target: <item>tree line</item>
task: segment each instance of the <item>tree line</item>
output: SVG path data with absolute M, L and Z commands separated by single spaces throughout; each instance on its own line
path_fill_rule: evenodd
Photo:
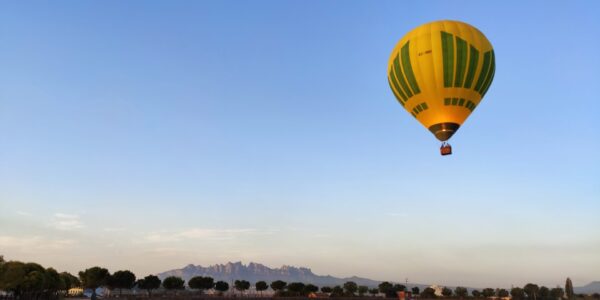
M 25 263 L 17 261 L 5 261 L 0 255 L 0 290 L 8 292 L 17 297 L 26 293 L 42 293 L 53 295 L 64 293 L 71 288 L 78 287 L 94 291 L 101 286 L 121 294 L 125 290 L 136 288 L 146 291 L 150 298 L 153 292 L 161 287 L 168 292 L 175 293 L 186 289 L 186 281 L 180 277 L 174 276 L 167 277 L 163 280 L 154 275 L 149 275 L 139 279 L 130 270 L 120 270 L 111 274 L 108 269 L 96 266 L 81 271 L 75 276 L 67 272 L 58 272 L 52 268 L 45 268 L 36 263 Z M 382 282 L 376 287 L 370 287 L 349 281 L 341 285 L 319 287 L 311 283 L 294 282 L 288 283 L 281 280 L 276 280 L 270 283 L 259 281 L 254 284 L 255 291 L 261 295 L 270 288 L 277 297 L 304 297 L 312 293 L 321 293 L 329 297 L 382 296 L 389 298 L 397 298 L 399 292 L 411 292 L 413 296 L 429 299 L 444 297 L 465 298 L 472 298 L 511 297 L 515 300 L 542 300 L 573 299 L 581 295 L 574 294 L 571 280 L 567 278 L 564 291 L 561 287 L 550 288 L 529 283 L 522 287 L 514 287 L 509 290 L 501 288 L 485 288 L 481 290 L 473 290 L 469 293 L 466 287 L 457 287 L 453 289 L 446 287 L 442 289 L 441 296 L 437 295 L 435 289 L 428 287 L 421 291 L 419 287 L 413 287 L 409 289 L 404 285 L 387 282 Z M 187 289 L 202 294 L 208 291 L 213 291 L 220 295 L 230 291 L 230 284 L 224 281 L 215 281 L 212 277 L 204 276 L 197 276 L 190 279 L 187 283 Z M 244 280 L 235 280 L 231 289 L 243 294 L 251 288 L 251 282 Z M 600 294 L 594 294 L 593 298 L 600 299 Z

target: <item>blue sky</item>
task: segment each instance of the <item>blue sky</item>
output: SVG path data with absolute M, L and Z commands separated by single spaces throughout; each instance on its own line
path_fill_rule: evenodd
M 284 264 L 311 267 L 316 274 L 356 275 L 378 279 L 482 287 L 520 285 L 531 282 L 554 286 L 570 275 L 576 286 L 600 279 L 600 179 L 599 92 L 600 4 L 594 1 L 479 2 L 318 1 L 128 1 L 94 2 L 66 1 L 56 2 L 3 2 L 0 6 L 0 251 L 9 259 L 32 261 L 74 272 L 96 264 L 112 270 L 131 269 L 140 276 L 193 263 L 205 265 L 230 261 L 258 261 L 274 267 Z M 404 34 L 420 24 L 441 19 L 457 19 L 478 27 L 494 45 L 497 68 L 494 81 L 482 104 L 451 140 L 455 154 L 441 158 L 438 141 L 396 103 L 386 81 L 386 64 L 393 46 Z

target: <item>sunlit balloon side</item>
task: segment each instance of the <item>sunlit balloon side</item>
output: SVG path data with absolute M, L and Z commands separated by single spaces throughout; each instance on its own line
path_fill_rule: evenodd
M 424 24 L 412 30 L 397 43 L 390 56 L 387 73 L 389 85 L 399 103 L 415 118 L 442 142 L 441 155 L 451 154 L 451 148 L 447 141 L 451 138 L 480 103 L 490 86 L 495 73 L 495 57 L 491 42 L 476 28 L 463 22 L 443 20 Z

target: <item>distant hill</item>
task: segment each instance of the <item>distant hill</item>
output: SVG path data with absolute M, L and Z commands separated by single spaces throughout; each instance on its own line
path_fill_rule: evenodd
M 245 265 L 240 262 L 229 262 L 226 264 L 217 264 L 206 267 L 190 264 L 180 269 L 175 269 L 156 274 L 161 280 L 169 276 L 178 276 L 187 281 L 195 276 L 209 276 L 213 278 L 217 281 L 221 280 L 228 282 L 236 280 L 246 280 L 253 284 L 258 281 L 265 281 L 269 283 L 276 280 L 282 280 L 289 283 L 294 282 L 312 283 L 320 287 L 340 285 L 348 281 L 353 281 L 360 285 L 365 285 L 371 287 L 376 287 L 381 281 L 374 280 L 355 276 L 342 278 L 335 277 L 328 275 L 316 275 L 308 268 L 303 267 L 285 266 L 278 268 L 270 268 L 262 264 L 251 262 Z M 574 287 L 575 293 L 591 294 L 596 293 L 600 293 L 600 281 L 595 281 L 581 287 Z M 423 284 L 412 284 L 408 283 L 409 288 L 416 286 L 422 290 L 429 285 Z M 468 287 L 469 292 L 474 288 Z
M 600 281 L 594 281 L 582 287 L 574 287 L 574 292 L 580 294 L 587 294 L 600 293 Z
M 360 285 L 365 285 L 370 287 L 374 287 L 378 285 L 380 281 L 357 277 L 339 278 L 327 275 L 324 276 L 315 274 L 308 268 L 288 266 L 283 266 L 279 268 L 270 268 L 261 264 L 252 262 L 247 265 L 238 262 L 234 263 L 230 262 L 226 264 L 219 264 L 206 267 L 191 264 L 180 269 L 176 269 L 157 274 L 159 278 L 163 279 L 169 276 L 178 276 L 187 281 L 194 276 L 210 276 L 216 281 L 220 280 L 228 282 L 242 279 L 254 283 L 258 281 L 265 281 L 269 283 L 276 280 L 282 280 L 288 282 L 296 282 L 311 283 L 320 286 L 330 286 L 341 285 L 345 282 L 349 281 L 353 281 Z

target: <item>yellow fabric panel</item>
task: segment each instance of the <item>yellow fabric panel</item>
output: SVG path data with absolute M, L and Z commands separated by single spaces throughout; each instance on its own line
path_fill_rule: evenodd
M 424 24 L 412 30 L 401 39 L 392 51 L 388 65 L 388 75 L 393 66 L 393 62 L 396 57 L 400 57 L 404 77 L 408 81 L 407 67 L 402 60 L 402 48 L 409 42 L 408 52 L 410 57 L 410 65 L 420 92 L 415 94 L 406 101 L 405 109 L 412 114 L 414 108 L 425 101 L 428 109 L 422 111 L 415 116 L 419 122 L 427 128 L 434 124 L 450 122 L 461 125 L 472 111 L 464 105 L 471 100 L 476 106 L 480 103 L 482 95 L 474 89 L 484 66 L 484 54 L 492 50 L 492 46 L 485 36 L 476 28 L 463 22 L 443 20 Z M 452 69 L 452 86 L 445 87 L 444 58 L 442 36 L 442 32 L 451 35 L 453 52 L 452 57 Z M 457 38 L 464 40 L 466 44 L 466 52 L 461 52 L 466 59 L 462 64 L 462 77 L 457 81 L 463 85 L 455 87 L 455 77 L 458 66 Z M 464 87 L 469 70 L 471 56 L 470 47 L 475 47 L 479 54 L 472 82 L 469 88 Z M 463 106 L 444 104 L 444 98 L 461 98 L 465 99 Z M 491 57 L 488 70 L 492 73 L 493 54 L 487 54 Z M 492 79 L 493 74 L 484 76 L 486 78 Z M 398 92 L 394 92 L 399 102 Z M 390 84 L 393 90 L 395 85 Z

